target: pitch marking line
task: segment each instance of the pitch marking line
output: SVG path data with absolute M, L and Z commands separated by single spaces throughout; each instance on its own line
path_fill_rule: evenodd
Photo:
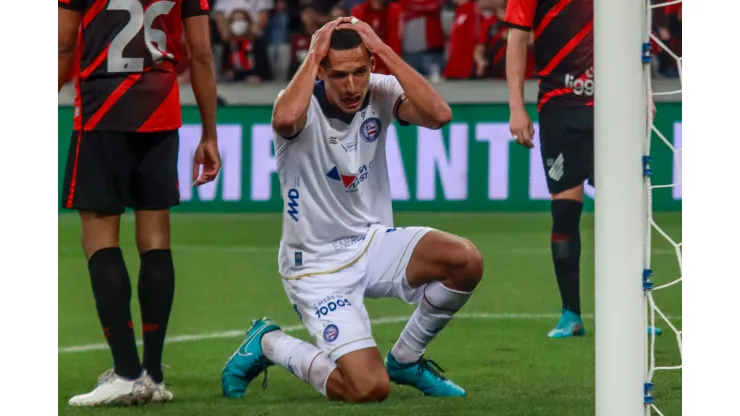
M 561 315 L 544 313 L 539 314 L 491 313 L 461 313 L 455 315 L 455 318 L 469 319 L 520 320 L 557 319 Z M 166 339 L 166 344 L 177 343 L 193 342 L 197 341 L 217 339 L 238 338 L 244 337 L 246 333 L 246 329 L 216 332 L 199 334 L 172 336 Z M 58 348 L 58 354 L 63 354 L 103 350 L 109 349 L 107 344 L 102 343 L 85 345 L 62 347 Z M 373 325 L 380 325 L 407 322 L 410 316 L 394 316 L 370 320 Z M 304 325 L 291 325 L 282 327 L 283 332 L 293 332 L 304 329 Z M 681 320 L 680 316 L 669 316 L 668 318 L 672 320 Z M 583 318 L 593 318 L 593 314 L 584 314 Z M 142 345 L 141 340 L 137 344 Z

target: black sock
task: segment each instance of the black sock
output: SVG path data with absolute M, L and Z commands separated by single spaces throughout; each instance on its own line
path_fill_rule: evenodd
M 160 383 L 164 380 L 161 368 L 163 347 L 174 296 L 174 269 L 171 251 L 167 249 L 156 249 L 141 254 L 141 265 L 138 286 L 138 292 L 143 325 L 144 355 L 143 363 L 149 374 L 155 382 Z
M 101 325 L 114 359 L 115 371 L 120 376 L 131 379 L 138 378 L 142 370 L 137 349 L 130 310 L 131 292 L 131 285 L 121 250 L 117 247 L 111 247 L 96 251 L 88 261 L 88 267 L 91 279 L 92 288 Z
M 552 211 L 553 223 L 551 241 L 551 247 L 553 262 L 562 301 L 562 309 L 581 315 L 579 276 L 579 270 L 581 247 L 579 225 L 583 204 L 577 201 L 569 200 L 553 200 L 552 205 Z

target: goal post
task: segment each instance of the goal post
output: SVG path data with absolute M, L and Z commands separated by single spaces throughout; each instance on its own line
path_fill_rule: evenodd
M 646 32 L 647 0 L 594 0 L 594 69 L 597 88 L 595 96 L 595 177 L 597 194 L 595 202 L 595 407 L 597 416 L 640 416 L 645 414 L 644 393 L 647 367 L 645 351 L 647 330 L 642 279 L 645 238 L 647 227 L 642 158 L 645 133 L 647 129 L 647 76 L 641 58 Z

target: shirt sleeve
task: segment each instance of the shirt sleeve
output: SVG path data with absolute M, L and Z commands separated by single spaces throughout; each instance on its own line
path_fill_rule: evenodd
M 209 0 L 184 0 L 182 4 L 182 18 L 186 18 L 203 15 L 207 15 L 210 11 Z
M 537 0 L 509 0 L 506 10 L 505 17 L 505 22 L 506 26 L 517 29 L 527 31 L 531 31 L 533 28 L 534 17 L 537 6 Z
M 85 7 L 85 0 L 58 0 L 58 6 L 65 9 L 82 13 Z
M 371 74 L 371 86 L 373 94 L 373 100 L 379 103 L 381 108 L 385 111 L 389 111 L 393 118 L 402 126 L 408 125 L 408 123 L 398 118 L 398 111 L 401 105 L 406 98 L 404 91 L 397 79 L 391 75 Z

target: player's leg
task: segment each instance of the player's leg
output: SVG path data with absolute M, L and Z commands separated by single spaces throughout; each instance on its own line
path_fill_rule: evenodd
M 114 403 L 125 404 L 148 400 L 148 389 L 138 356 L 130 311 L 131 289 L 130 281 L 119 243 L 120 215 L 124 212 L 131 166 L 131 160 L 122 134 L 107 132 L 75 132 L 70 148 L 64 182 L 62 206 L 80 211 L 82 247 L 87 261 L 98 316 L 113 357 L 114 369 L 103 374 L 93 392 L 72 397 L 70 404 L 76 406 L 93 406 Z
M 222 388 L 226 397 L 242 397 L 249 383 L 268 367 L 274 364 L 281 366 L 311 385 L 322 394 L 332 399 L 350 402 L 362 402 L 381 401 L 387 397 L 389 390 L 389 381 L 382 359 L 371 334 L 369 318 L 362 298 L 365 261 L 361 261 L 344 273 L 309 277 L 295 281 L 283 282 L 287 293 L 301 321 L 306 327 L 317 345 L 303 341 L 282 332 L 279 327 L 266 318 L 254 322 L 242 344 L 227 362 L 222 374 Z
M 386 364 L 391 380 L 397 383 L 410 385 L 431 396 L 465 396 L 465 390 L 439 374 L 441 369 L 433 362 L 423 357 L 426 347 L 465 304 L 482 278 L 483 272 L 483 260 L 479 251 L 469 240 L 429 228 L 409 227 L 395 229 L 381 230 L 375 237 L 369 251 L 369 285 L 366 293 L 367 297 L 379 297 L 396 296 L 410 303 L 419 303 L 417 307 L 398 340 L 387 356 Z
M 152 400 L 158 402 L 173 400 L 173 394 L 165 389 L 162 368 L 162 354 L 174 297 L 175 277 L 172 255 L 170 248 L 170 220 L 169 209 L 179 203 L 179 192 L 177 180 L 178 131 L 165 132 L 136 134 L 131 135 L 129 139 L 135 155 L 135 168 L 131 183 L 131 198 L 128 204 L 136 211 L 136 240 L 140 258 L 140 267 L 138 285 L 138 293 L 141 312 L 144 347 L 143 365 L 158 388 Z
M 575 335 L 583 335 L 585 331 L 581 317 L 580 292 L 580 262 L 581 248 L 580 225 L 584 194 L 583 187 L 592 167 L 593 125 L 591 108 L 558 111 L 554 110 L 544 111 L 540 113 L 542 159 L 545 167 L 548 187 L 552 197 L 551 208 L 552 219 L 551 240 L 551 254 L 562 303 L 562 316 L 555 328 L 547 335 L 552 338 L 569 337 Z

